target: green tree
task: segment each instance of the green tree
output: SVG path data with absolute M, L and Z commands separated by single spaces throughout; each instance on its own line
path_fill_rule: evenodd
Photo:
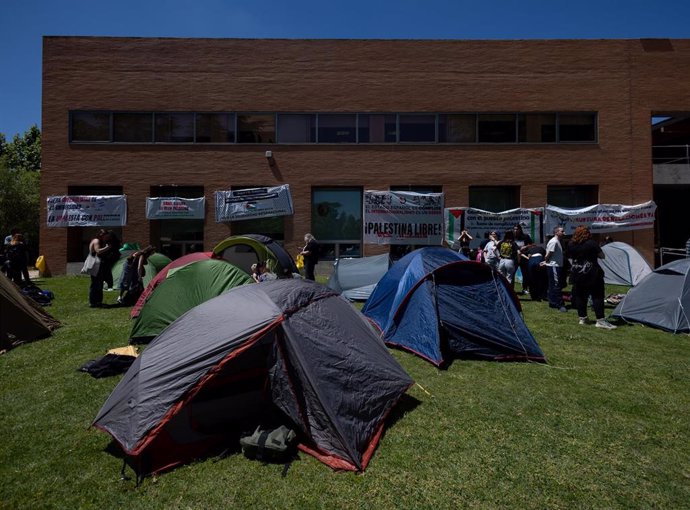
M 32 255 L 38 254 L 40 195 L 39 191 L 41 156 L 41 132 L 34 124 L 23 136 L 15 135 L 12 141 L 8 143 L 4 134 L 0 133 L 0 236 L 4 237 L 9 234 L 11 229 L 18 228 L 25 234 Z

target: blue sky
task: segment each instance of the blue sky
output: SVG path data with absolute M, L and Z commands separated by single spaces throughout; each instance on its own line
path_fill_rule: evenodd
M 651 37 L 690 38 L 690 0 L 442 0 L 351 0 L 347 2 L 334 0 L 307 1 L 295 0 L 119 0 L 107 2 L 99 0 L 0 0 L 0 131 L 9 139 L 41 121 L 41 69 L 42 35 L 63 35 L 270 38 L 378 38 L 409 39 L 461 39 L 630 38 Z

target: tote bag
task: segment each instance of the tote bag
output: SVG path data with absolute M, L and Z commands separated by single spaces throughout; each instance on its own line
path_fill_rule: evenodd
M 93 276 L 97 276 L 100 266 L 100 262 L 101 264 L 100 258 L 96 255 L 90 253 L 87 257 L 81 270 L 81 274 L 87 274 Z

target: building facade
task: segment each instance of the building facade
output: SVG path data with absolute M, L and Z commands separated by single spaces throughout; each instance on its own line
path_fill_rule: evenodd
M 127 225 L 118 230 L 124 241 L 153 244 L 174 257 L 189 251 L 208 250 L 232 233 L 262 232 L 283 242 L 292 254 L 301 249 L 305 232 L 312 232 L 321 241 L 326 256 L 376 254 L 389 248 L 362 243 L 362 195 L 364 190 L 443 191 L 447 207 L 470 206 L 494 211 L 549 205 L 576 207 L 599 203 L 638 204 L 653 199 L 651 117 L 690 110 L 690 40 L 558 40 L 518 41 L 165 39 L 159 38 L 45 37 L 43 52 L 42 174 L 41 249 L 53 274 L 66 273 L 70 263 L 82 262 L 93 228 L 46 227 L 46 198 L 58 195 L 127 195 Z M 215 222 L 214 191 L 282 185 L 289 183 L 295 214 L 262 220 Z M 146 197 L 206 197 L 205 220 L 147 220 Z M 649 261 L 653 260 L 654 230 L 624 231 L 615 238 L 635 245 Z

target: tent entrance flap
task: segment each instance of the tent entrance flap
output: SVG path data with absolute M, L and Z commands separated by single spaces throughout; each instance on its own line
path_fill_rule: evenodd
M 220 371 L 207 381 L 185 406 L 166 423 L 142 455 L 141 461 L 144 473 L 162 471 L 198 458 L 213 456 L 227 449 L 236 447 L 242 434 L 252 430 L 268 416 L 279 411 L 271 404 L 268 377 L 268 368 L 272 358 L 273 333 L 270 333 L 238 356 L 225 363 Z

